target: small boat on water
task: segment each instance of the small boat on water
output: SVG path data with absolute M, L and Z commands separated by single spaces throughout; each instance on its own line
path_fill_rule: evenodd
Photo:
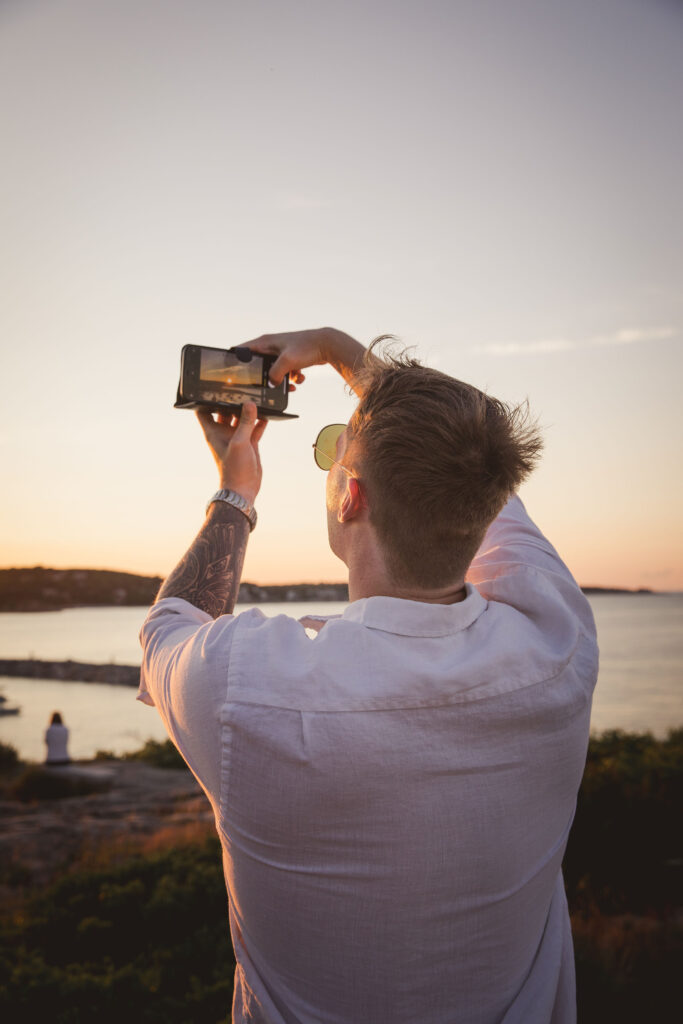
M 11 707 L 7 705 L 7 699 L 4 695 L 0 694 L 0 716 L 18 715 L 21 709 L 17 706 Z

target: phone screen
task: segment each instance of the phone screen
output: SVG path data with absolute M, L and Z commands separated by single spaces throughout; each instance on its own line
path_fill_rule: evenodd
M 255 354 L 247 361 L 242 360 L 233 352 L 201 348 L 199 380 L 215 385 L 219 384 L 233 390 L 243 387 L 261 387 L 263 382 L 263 361 L 261 356 Z
M 288 397 L 288 380 L 287 376 L 277 388 L 269 384 L 268 371 L 276 359 L 273 355 L 263 356 L 253 352 L 245 346 L 228 349 L 218 349 L 210 347 L 188 345 L 183 347 L 181 355 L 181 377 L 175 407 L 186 408 L 206 407 L 219 411 L 229 408 L 233 411 L 248 401 L 255 402 L 261 416 L 269 415 L 290 418 L 290 414 L 285 414 Z

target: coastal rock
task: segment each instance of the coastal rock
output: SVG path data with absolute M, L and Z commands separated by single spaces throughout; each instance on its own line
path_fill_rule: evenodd
M 24 803 L 6 798 L 0 801 L 0 880 L 0 898 L 10 892 L 12 879 L 19 878 L 23 885 L 43 885 L 84 858 L 96 858 L 98 849 L 120 847 L 122 852 L 140 847 L 162 833 L 166 835 L 211 831 L 214 815 L 204 792 L 189 771 L 162 769 L 133 761 L 99 761 L 79 763 L 51 770 L 99 784 L 100 791 L 88 795 Z

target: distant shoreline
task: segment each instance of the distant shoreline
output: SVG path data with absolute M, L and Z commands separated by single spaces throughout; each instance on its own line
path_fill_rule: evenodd
M 145 607 L 153 603 L 163 581 L 161 577 L 94 569 L 55 569 L 35 567 L 0 569 L 0 612 L 41 612 L 87 607 Z M 348 601 L 348 587 L 346 583 L 308 583 L 261 585 L 245 581 L 240 586 L 238 604 L 327 602 L 332 601 L 341 602 Z M 581 588 L 586 595 L 649 595 L 657 593 L 648 588 L 633 589 L 610 587 L 588 586 Z
M 655 591 L 650 588 L 643 587 L 634 589 L 609 587 L 587 586 L 583 586 L 580 588 L 586 596 L 598 595 L 602 594 L 607 595 L 618 595 L 635 596 L 650 595 L 654 596 L 664 592 Z
M 162 584 L 162 578 L 106 570 L 72 569 L 64 570 L 36 567 L 32 568 L 0 569 L 0 612 L 41 612 L 83 607 L 148 607 L 154 602 Z M 348 601 L 348 587 L 346 583 L 304 583 L 263 586 L 245 581 L 240 584 L 238 603 L 311 602 Z

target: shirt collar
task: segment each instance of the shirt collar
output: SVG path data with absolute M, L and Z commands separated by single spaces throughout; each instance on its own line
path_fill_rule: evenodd
M 472 584 L 465 583 L 466 595 L 465 600 L 450 605 L 426 603 L 385 596 L 376 596 L 357 600 L 348 605 L 341 618 L 360 623 L 367 627 L 405 636 L 428 637 L 444 636 L 464 630 L 472 624 L 486 608 L 487 603 Z

